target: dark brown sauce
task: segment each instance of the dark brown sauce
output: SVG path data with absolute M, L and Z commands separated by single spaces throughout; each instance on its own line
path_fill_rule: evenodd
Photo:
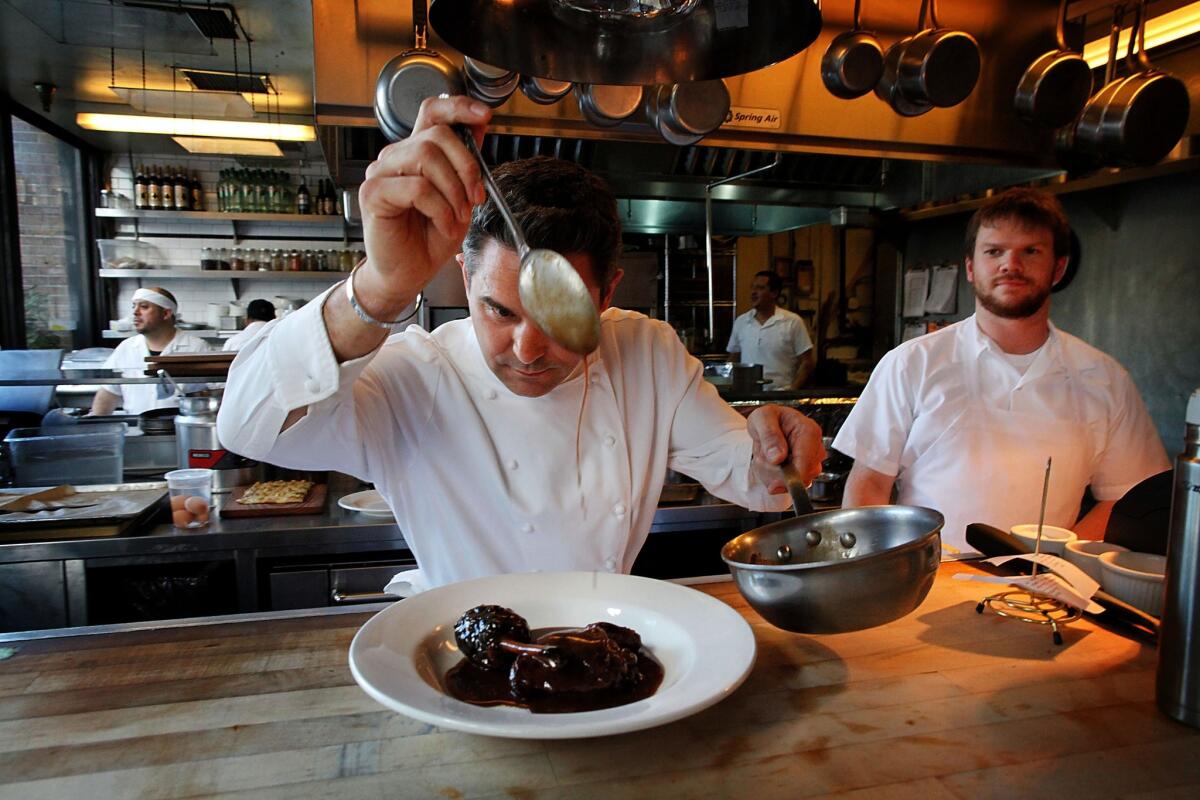
M 611 708 L 635 702 L 652 696 L 660 686 L 664 676 L 662 667 L 643 646 L 637 653 L 638 678 L 627 685 L 577 692 L 535 693 L 526 698 L 516 697 L 510 685 L 508 669 L 486 670 L 476 666 L 465 658 L 446 672 L 444 682 L 448 694 L 459 700 L 481 706 L 494 706 L 503 705 L 526 708 L 535 713 L 573 713 Z M 550 633 L 558 633 L 569 629 L 547 628 L 533 631 L 535 641 Z

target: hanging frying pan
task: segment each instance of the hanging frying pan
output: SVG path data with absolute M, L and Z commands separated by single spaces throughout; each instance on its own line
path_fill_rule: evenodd
M 1100 116 L 1098 131 L 1101 149 L 1107 163 L 1121 165 L 1147 165 L 1156 163 L 1168 154 L 1184 133 L 1190 112 L 1190 101 L 1186 85 L 1176 77 L 1153 67 L 1145 51 L 1144 36 L 1147 14 L 1145 0 L 1140 0 L 1134 28 L 1130 35 L 1131 51 L 1136 33 L 1138 56 L 1137 63 L 1140 69 L 1123 81 L 1109 96 Z
M 1069 49 L 1066 45 L 1064 31 L 1068 0 L 1061 0 L 1056 26 L 1057 49 L 1043 54 L 1027 68 L 1018 85 L 1014 99 L 1015 109 L 1020 116 L 1030 122 L 1055 128 L 1065 125 L 1075 119 L 1083 109 L 1092 92 L 1092 79 L 1091 68 L 1080 54 Z
M 966 99 L 972 92 L 978 80 L 981 67 L 981 58 L 979 44 L 972 35 L 964 31 L 941 28 L 936 12 L 936 0 L 928 0 L 929 28 L 918 33 L 903 51 L 898 62 L 898 84 L 903 95 L 911 101 L 943 108 L 954 106 Z
M 462 77 L 458 69 L 444 57 L 426 47 L 427 0 L 413 0 L 414 34 L 414 48 L 401 53 L 389 61 L 382 69 L 377 80 L 374 98 L 374 113 L 381 129 L 389 140 L 397 141 L 411 135 L 422 103 L 427 97 L 435 97 L 443 93 L 453 95 L 463 94 L 464 88 Z
M 899 85 L 899 66 L 905 50 L 913 41 L 916 35 L 903 38 L 892 44 L 884 54 L 883 74 L 875 88 L 875 95 L 885 102 L 898 114 L 908 117 L 915 117 L 932 110 L 933 105 L 926 101 L 918 101 L 905 96 Z M 923 30 L 925 23 L 928 0 L 922 0 L 918 23 L 918 30 Z
M 640 86 L 628 86 L 589 84 L 575 84 L 575 90 L 580 112 L 591 124 L 601 127 L 613 127 L 631 118 L 642 106 L 644 89 Z
M 855 0 L 853 12 L 853 27 L 834 38 L 822 58 L 821 67 L 822 80 L 830 93 L 842 99 L 854 99 L 871 92 L 878 83 L 883 73 L 883 50 L 876 36 L 860 29 L 860 0 Z

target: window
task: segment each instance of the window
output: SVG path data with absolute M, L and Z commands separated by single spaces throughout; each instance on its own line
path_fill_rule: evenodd
M 5 298 L 23 319 L 23 331 L 18 323 L 6 332 L 4 345 L 17 348 L 60 348 L 69 350 L 89 345 L 93 336 L 90 270 L 89 194 L 85 155 L 76 144 L 30 121 L 35 117 L 13 113 L 0 128 L 8 141 L 2 143 L 11 155 L 8 163 L 11 176 L 0 189 L 7 195 L 8 219 L 15 223 L 15 235 L 9 238 L 7 273 L 13 290 Z

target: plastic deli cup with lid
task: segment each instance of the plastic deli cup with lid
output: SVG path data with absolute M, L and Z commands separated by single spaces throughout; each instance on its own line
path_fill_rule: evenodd
M 209 524 L 212 493 L 213 473 L 211 469 L 194 468 L 174 470 L 165 474 L 169 490 L 173 525 L 177 528 L 186 530 L 205 527 Z

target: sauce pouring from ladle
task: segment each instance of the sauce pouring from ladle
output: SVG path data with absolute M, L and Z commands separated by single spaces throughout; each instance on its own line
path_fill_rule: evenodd
M 524 309 L 543 332 L 559 345 L 577 354 L 586 355 L 594 351 L 599 343 L 600 321 L 596 305 L 584 281 L 569 260 L 553 250 L 529 247 L 521 227 L 513 215 L 494 180 L 470 129 L 457 124 L 455 128 L 479 165 L 487 193 L 503 217 L 513 239 L 519 260 L 518 291 Z

